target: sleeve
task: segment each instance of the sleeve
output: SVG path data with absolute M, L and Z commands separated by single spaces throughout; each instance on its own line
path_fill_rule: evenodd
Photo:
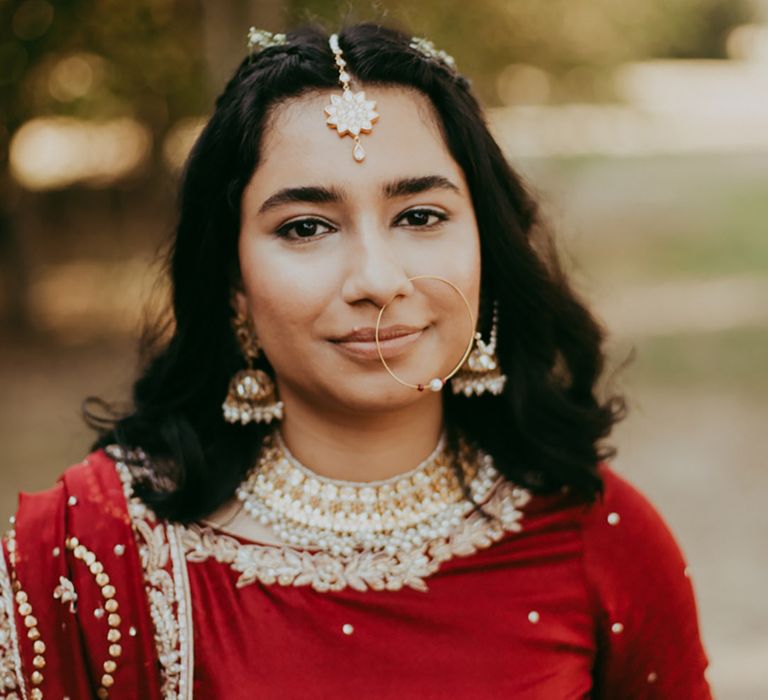
M 101 452 L 67 470 L 54 488 L 38 493 L 20 493 L 18 509 L 0 552 L 0 667 L 7 674 L 0 676 L 0 698 L 11 700 L 70 697 L 80 700 L 96 698 L 157 700 L 161 697 L 154 644 L 153 625 L 149 612 L 142 569 L 120 480 L 111 461 Z
M 583 532 L 585 573 L 592 592 L 598 631 L 598 652 L 595 669 L 595 698 L 611 700 L 634 700 L 680 698 L 688 700 L 712 700 L 705 674 L 708 662 L 700 637 L 696 604 L 691 580 L 681 551 L 665 522 L 646 498 L 607 467 L 603 467 L 604 495 L 586 514 Z

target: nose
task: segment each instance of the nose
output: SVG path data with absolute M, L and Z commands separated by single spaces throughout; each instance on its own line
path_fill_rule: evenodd
M 342 295 L 346 303 L 353 304 L 368 301 L 380 308 L 399 296 L 408 296 L 414 291 L 413 283 L 409 280 L 401 258 L 390 233 L 376 230 L 368 230 L 352 236 L 348 256 L 347 272 L 342 288 Z

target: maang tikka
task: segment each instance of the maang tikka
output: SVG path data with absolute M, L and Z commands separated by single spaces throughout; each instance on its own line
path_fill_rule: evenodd
M 507 376 L 501 372 L 499 360 L 496 350 L 498 334 L 498 302 L 494 302 L 492 322 L 489 339 L 487 343 L 482 340 L 482 335 L 479 331 L 475 333 L 475 346 L 469 355 L 461 371 L 450 380 L 452 388 L 454 394 L 463 394 L 468 397 L 474 394 L 479 396 L 487 392 L 493 395 L 501 395 L 507 380 Z
M 366 155 L 359 138 L 360 133 L 371 133 L 373 123 L 380 117 L 374 109 L 376 101 L 366 100 L 364 91 L 354 92 L 350 89 L 350 75 L 346 69 L 346 61 L 343 57 L 337 34 L 331 34 L 329 41 L 330 46 L 335 58 L 335 64 L 339 71 L 339 80 L 342 86 L 342 95 L 331 95 L 331 103 L 325 107 L 324 111 L 327 116 L 326 124 L 337 130 L 340 137 L 348 134 L 354 138 L 355 144 L 353 151 L 353 157 L 358 162 L 362 162 Z
M 269 423 L 283 418 L 283 402 L 277 399 L 275 383 L 265 371 L 253 368 L 253 364 L 260 354 L 260 348 L 249 318 L 238 312 L 232 320 L 232 325 L 239 345 L 248 365 L 246 369 L 238 371 L 230 382 L 227 396 L 222 406 L 225 420 L 230 423 L 246 424 L 250 422 Z

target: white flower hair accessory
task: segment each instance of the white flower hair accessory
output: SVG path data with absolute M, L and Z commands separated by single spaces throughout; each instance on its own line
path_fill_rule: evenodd
M 263 49 L 286 44 L 288 39 L 284 33 L 278 33 L 274 34 L 266 30 L 258 29 L 253 26 L 249 28 L 247 36 L 247 46 L 250 56 L 254 54 L 256 48 Z
M 455 72 L 457 71 L 456 64 L 454 58 L 443 50 L 437 50 L 433 42 L 425 38 L 417 37 L 413 37 L 409 46 L 418 51 L 425 57 L 440 61 L 446 65 L 450 69 Z

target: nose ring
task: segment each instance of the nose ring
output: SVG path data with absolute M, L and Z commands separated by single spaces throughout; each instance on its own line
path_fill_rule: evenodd
M 440 392 L 450 378 L 457 373 L 467 359 L 473 348 L 475 323 L 470 304 L 463 292 L 453 283 L 442 277 L 430 275 L 422 275 L 408 278 L 411 282 L 423 279 L 430 279 L 439 281 L 448 285 L 459 294 L 467 310 L 470 320 L 471 333 L 465 350 L 457 365 L 444 377 L 435 377 L 425 383 L 416 384 L 404 381 L 395 374 L 385 360 L 380 346 L 379 333 L 381 322 L 384 312 L 391 302 L 387 302 L 381 308 L 378 315 L 375 328 L 375 341 L 380 360 L 387 371 L 397 382 L 407 387 L 422 391 L 426 388 L 434 392 Z

